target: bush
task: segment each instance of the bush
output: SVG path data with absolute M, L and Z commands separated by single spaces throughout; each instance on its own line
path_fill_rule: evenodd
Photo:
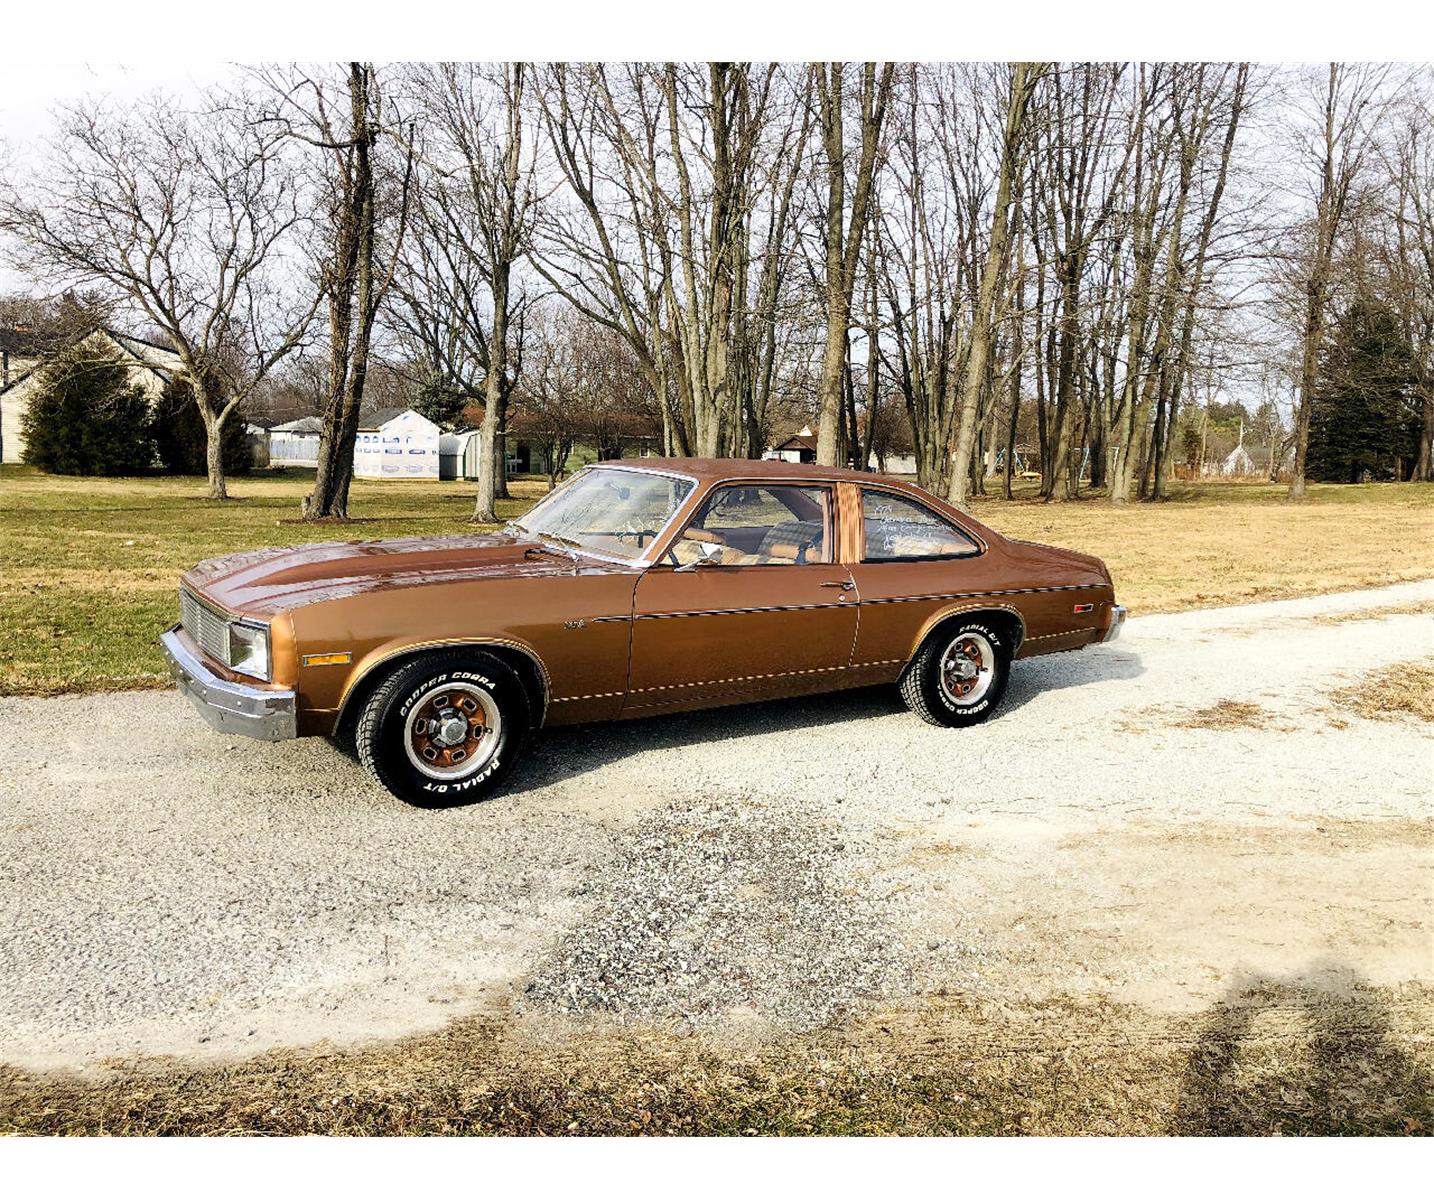
M 189 381 L 173 380 L 166 386 L 154 409 L 151 431 L 162 469 L 170 474 L 203 476 L 207 474 L 207 433 Z M 248 473 L 253 467 L 253 456 L 241 416 L 236 411 L 227 419 L 222 436 L 222 459 L 225 475 Z
M 1405 477 L 1418 452 L 1418 409 L 1415 393 L 1416 374 L 1411 346 L 1396 314 L 1384 305 L 1361 301 L 1350 305 L 1338 320 L 1322 358 L 1312 407 L 1306 471 L 1312 480 L 1355 483 L 1366 475 L 1373 479 Z
M 81 344 L 62 353 L 42 369 L 36 392 L 21 422 L 26 442 L 24 461 L 51 473 L 73 475 L 134 475 L 152 468 L 155 458 L 148 403 L 141 389 L 131 382 L 128 367 L 114 353 Z

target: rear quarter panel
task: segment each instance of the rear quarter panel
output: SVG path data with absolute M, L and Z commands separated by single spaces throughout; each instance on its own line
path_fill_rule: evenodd
M 960 612 L 995 608 L 1018 616 L 1025 631 L 1016 657 L 1023 658 L 1075 648 L 1100 640 L 1109 618 L 1114 593 L 1103 563 L 1090 556 L 1043 545 L 1007 539 L 956 510 L 913 488 L 913 496 L 966 529 L 982 546 L 981 553 L 966 558 L 890 563 L 856 563 L 852 567 L 861 600 L 859 629 L 853 660 L 854 673 L 873 682 L 897 677 L 934 626 Z M 1089 604 L 1088 612 L 1076 611 Z

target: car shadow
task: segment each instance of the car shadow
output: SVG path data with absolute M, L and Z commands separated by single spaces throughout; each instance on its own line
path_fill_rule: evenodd
M 1395 1040 L 1393 1018 L 1380 994 L 1349 966 L 1325 962 L 1298 976 L 1246 975 L 1235 980 L 1225 996 L 1208 1011 L 1184 1072 L 1170 1133 L 1189 1135 L 1434 1133 L 1434 1075 Z
M 642 752 L 677 749 L 764 734 L 801 733 L 828 726 L 855 725 L 880 717 L 904 713 L 914 722 L 894 685 L 884 685 L 795 698 L 739 704 L 690 712 L 541 730 L 517 766 L 504 790 L 509 796 L 555 784 Z M 994 723 L 1042 693 L 1064 688 L 1137 677 L 1142 671 L 1138 655 L 1103 650 L 1086 654 L 1067 654 L 1015 664 L 1005 702 Z M 1069 665 L 1050 668 L 1054 658 L 1066 659 Z
M 906 710 L 894 687 L 875 687 L 790 699 L 734 705 L 691 712 L 542 730 L 516 767 L 503 791 L 510 796 L 558 783 L 642 752 L 677 749 L 763 734 L 806 731 L 830 725 L 854 724 Z
M 1137 653 L 1110 645 L 1054 654 L 1016 662 L 1002 709 L 1003 713 L 1014 712 L 1041 695 L 1074 687 L 1088 687 L 1102 683 L 1135 679 L 1144 673 L 1144 667 Z

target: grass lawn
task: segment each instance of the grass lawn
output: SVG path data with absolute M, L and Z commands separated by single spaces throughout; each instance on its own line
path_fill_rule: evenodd
M 233 481 L 234 500 L 205 500 L 202 480 L 166 478 L 107 480 L 46 476 L 28 468 L 0 467 L 0 694 L 40 694 L 167 685 L 156 634 L 175 619 L 177 576 L 196 561 L 239 549 L 299 542 L 465 531 L 472 504 L 471 483 L 355 482 L 350 508 L 362 521 L 348 526 L 309 526 L 293 523 L 313 473 L 266 474 Z M 1059 544 L 1101 555 L 1111 566 L 1119 598 L 1135 613 L 1169 611 L 1371 586 L 1434 576 L 1434 487 L 1426 485 L 1315 486 L 1304 504 L 1289 504 L 1280 486 L 1210 484 L 1182 487 L 1169 503 L 1117 510 L 1097 500 L 1046 506 L 1031 499 L 975 501 L 976 516 L 1008 535 Z M 517 482 L 513 501 L 500 502 L 500 516 L 518 516 L 546 489 L 543 482 Z

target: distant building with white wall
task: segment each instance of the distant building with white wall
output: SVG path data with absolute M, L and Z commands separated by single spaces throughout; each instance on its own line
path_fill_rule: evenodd
M 442 432 L 439 426 L 411 409 L 403 408 L 380 409 L 361 418 L 355 449 L 354 474 L 356 478 L 377 479 L 440 479 L 440 440 Z

